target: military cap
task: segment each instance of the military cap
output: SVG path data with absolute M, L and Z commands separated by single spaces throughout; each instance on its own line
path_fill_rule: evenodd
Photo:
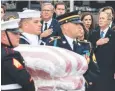
M 33 18 L 40 17 L 40 11 L 27 9 L 22 12 L 18 12 L 19 16 L 19 18 Z
M 79 16 L 77 11 L 75 11 L 73 12 L 68 13 L 58 16 L 57 19 L 58 21 L 61 25 L 69 22 L 76 23 L 82 23 L 80 17 L 81 16 Z
M 18 24 L 20 20 L 21 19 L 11 19 L 13 20 L 5 21 L 1 22 L 1 31 L 7 31 L 5 30 L 16 33 L 21 33 L 22 32 L 19 28 L 19 24 Z

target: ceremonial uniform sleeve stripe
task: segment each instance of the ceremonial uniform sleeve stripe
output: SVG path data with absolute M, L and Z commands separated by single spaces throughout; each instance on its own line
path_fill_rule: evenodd
M 23 69 L 23 67 L 21 63 L 17 60 L 14 58 L 13 59 L 13 65 L 18 69 Z

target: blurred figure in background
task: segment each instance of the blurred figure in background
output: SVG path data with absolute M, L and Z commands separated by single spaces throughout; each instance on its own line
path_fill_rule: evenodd
M 55 6 L 55 11 L 53 17 L 54 18 L 55 18 L 66 13 L 66 8 L 67 8 L 64 2 L 57 2 Z
M 4 19 L 3 19 L 5 15 L 6 9 L 5 5 L 1 5 L 1 21 L 4 21 Z
M 94 22 L 93 15 L 91 13 L 87 12 L 83 13 L 81 16 L 81 21 L 83 22 L 85 33 L 85 37 L 84 35 L 85 39 L 88 39 L 89 35 L 91 34 L 94 29 Z

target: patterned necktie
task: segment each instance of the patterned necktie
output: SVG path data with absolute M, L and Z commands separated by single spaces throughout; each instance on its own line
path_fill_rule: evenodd
M 101 31 L 100 36 L 100 38 L 104 38 L 104 33 L 105 32 Z
M 45 23 L 45 26 L 44 31 L 47 30 L 47 23 Z

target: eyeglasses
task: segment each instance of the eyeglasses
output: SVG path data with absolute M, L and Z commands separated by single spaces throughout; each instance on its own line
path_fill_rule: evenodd
M 49 12 L 53 10 L 51 10 L 41 10 L 44 12 Z

